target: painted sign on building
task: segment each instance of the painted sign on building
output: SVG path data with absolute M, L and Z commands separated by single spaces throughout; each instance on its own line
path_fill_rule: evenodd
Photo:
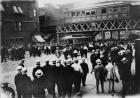
M 125 39 L 129 38 L 130 32 L 128 31 L 120 31 L 120 39 Z
M 112 39 L 118 39 L 118 31 L 112 31 Z
M 103 39 L 103 35 L 101 31 L 100 33 L 99 33 L 95 36 L 95 40 L 99 40 Z
M 110 31 L 106 31 L 108 32 L 105 32 L 105 39 L 110 39 L 111 38 L 111 34 Z

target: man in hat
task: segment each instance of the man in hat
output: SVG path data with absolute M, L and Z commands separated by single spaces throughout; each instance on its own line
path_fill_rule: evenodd
M 86 58 L 87 58 L 88 48 L 86 44 L 85 44 L 83 48 L 83 53 L 85 57 Z
M 64 83 L 63 88 L 64 96 L 68 95 L 69 98 L 71 97 L 72 93 L 72 87 L 73 83 L 74 71 L 73 67 L 71 67 L 71 62 L 69 61 L 67 61 L 65 67 L 64 65 L 63 75 L 64 79 L 63 77 L 64 81 L 63 85 Z
M 56 68 L 56 61 L 54 61 L 56 60 L 52 61 L 52 64 L 50 70 L 50 77 L 49 75 L 50 81 L 50 89 L 49 87 L 50 94 L 54 95 L 52 96 L 55 97 L 55 87 L 57 74 L 56 71 L 57 73 Z
M 126 57 L 123 57 L 119 66 L 118 65 L 119 70 L 120 78 L 122 81 L 122 86 L 123 84 L 122 89 L 122 94 L 124 97 L 127 93 L 129 85 L 128 84 L 129 81 L 131 76 L 131 65 Z
M 22 79 L 22 71 L 21 73 L 22 67 L 21 66 L 17 66 L 16 70 L 17 68 L 17 74 L 15 76 L 14 80 L 17 92 L 17 94 L 18 98 L 21 98 L 22 94 L 22 82 L 23 84 Z
M 33 89 L 33 96 L 36 98 L 45 98 L 45 89 L 44 82 L 45 84 L 43 73 L 44 72 L 40 69 L 39 69 L 35 71 L 36 79 L 35 77 L 32 83 Z
M 92 64 L 92 69 L 91 74 L 94 70 L 95 65 L 96 67 L 96 60 L 100 58 L 99 53 L 97 51 L 93 50 L 91 56 L 90 55 L 90 60 Z
M 33 78 L 37 78 L 35 74 L 35 72 L 39 69 L 43 71 L 43 69 L 40 65 L 40 62 L 36 62 L 36 66 L 37 65 L 34 69 L 33 67 L 33 73 L 32 71 Z
M 22 60 L 21 61 L 21 62 L 18 66 L 24 67 L 24 62 L 26 61 Z
M 56 76 L 57 74 L 56 78 L 56 82 L 58 90 L 59 97 L 60 96 L 64 95 L 63 94 L 63 86 L 64 82 L 63 75 L 63 70 L 64 68 L 62 64 L 61 65 L 61 60 L 57 60 L 56 67 Z
M 94 72 L 96 81 L 96 89 L 98 94 L 99 92 L 99 81 L 101 84 L 102 93 L 104 93 L 104 88 L 105 74 L 105 69 L 103 65 L 102 64 L 101 60 L 99 59 L 96 60 L 97 65 L 95 66 L 94 70 L 95 74 Z
M 43 70 L 44 76 L 46 83 L 45 81 L 46 85 L 45 85 L 48 91 L 49 93 L 50 91 L 49 90 L 49 86 L 50 82 L 49 84 L 50 80 L 50 75 L 51 65 L 49 64 L 49 60 L 46 60 L 46 63 L 44 67 L 43 65 Z
M 81 67 L 79 63 L 78 65 L 78 60 L 76 59 L 74 63 L 75 64 L 72 64 L 73 69 L 74 67 L 74 87 L 75 93 L 78 93 L 80 90 L 81 80 L 83 72 L 82 68 Z
M 30 77 L 28 76 L 27 75 L 27 68 L 23 67 L 25 68 L 22 68 L 21 73 L 22 71 L 22 83 L 23 81 L 22 85 L 23 97 L 24 98 L 32 98 L 32 82 Z
M 84 86 L 86 86 L 85 82 L 86 82 L 87 73 L 89 73 L 89 71 L 88 64 L 85 62 L 85 58 L 82 58 L 82 63 L 80 64 L 83 71 L 82 80 L 83 87 Z

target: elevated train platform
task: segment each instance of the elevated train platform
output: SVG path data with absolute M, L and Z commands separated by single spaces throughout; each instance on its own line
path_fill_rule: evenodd
M 66 39 L 64 41 L 63 37 L 66 38 L 66 37 L 71 35 L 74 36 L 75 34 L 79 34 L 79 37 L 72 37 L 73 42 L 82 43 L 83 41 L 83 43 L 92 41 L 96 39 L 96 37 L 99 37 L 103 39 L 108 39 L 112 38 L 116 39 L 120 39 L 120 36 L 124 33 L 131 32 L 131 33 L 136 30 L 140 30 L 140 4 L 139 4 L 135 2 L 100 2 L 102 3 L 91 4 L 93 3 L 87 4 L 86 4 L 82 7 L 83 6 L 78 6 L 75 4 L 74 3 L 71 7 L 67 8 L 64 9 L 64 16 L 65 14 L 64 20 L 60 23 L 62 24 L 57 25 L 57 42 L 60 44 L 69 44 L 69 38 L 66 42 Z M 87 36 L 79 38 L 80 36 L 80 34 L 87 34 Z M 125 36 L 126 34 L 122 35 Z

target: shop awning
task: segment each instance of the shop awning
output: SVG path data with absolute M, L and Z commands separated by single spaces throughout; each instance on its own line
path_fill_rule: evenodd
M 42 37 L 41 35 L 34 35 L 32 38 L 33 42 L 45 42 L 45 41 Z
M 69 39 L 72 39 L 72 36 L 66 36 L 61 38 L 63 40 Z
M 17 8 L 17 6 L 13 6 L 13 9 L 14 13 L 21 14 L 23 14 L 23 12 L 22 8 L 18 6 Z
M 14 13 L 19 13 L 17 7 L 15 6 L 13 6 L 13 9 Z
M 0 11 L 5 11 L 3 6 L 0 2 Z
M 46 34 L 44 37 L 44 39 L 48 39 L 53 35 L 51 34 Z
M 21 7 L 17 7 L 17 8 L 19 12 L 19 13 L 23 14 L 23 9 L 22 11 Z
M 75 37 L 71 36 L 64 36 L 66 37 L 62 37 L 61 40 L 62 40 L 75 39 L 86 38 L 90 38 L 94 36 L 79 36 Z

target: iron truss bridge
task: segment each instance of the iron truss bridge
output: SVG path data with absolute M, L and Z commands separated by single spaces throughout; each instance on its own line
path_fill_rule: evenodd
M 129 29 L 127 30 L 140 30 L 140 18 L 138 19 L 132 19 L 128 18 L 130 19 L 121 19 L 107 20 L 103 20 L 90 22 L 80 23 L 65 23 L 61 25 L 58 25 L 57 28 L 57 33 L 67 33 L 78 32 L 76 33 L 81 32 L 87 32 L 96 31 L 94 32 L 103 31 L 109 31 L 114 30 L 116 31 Z

